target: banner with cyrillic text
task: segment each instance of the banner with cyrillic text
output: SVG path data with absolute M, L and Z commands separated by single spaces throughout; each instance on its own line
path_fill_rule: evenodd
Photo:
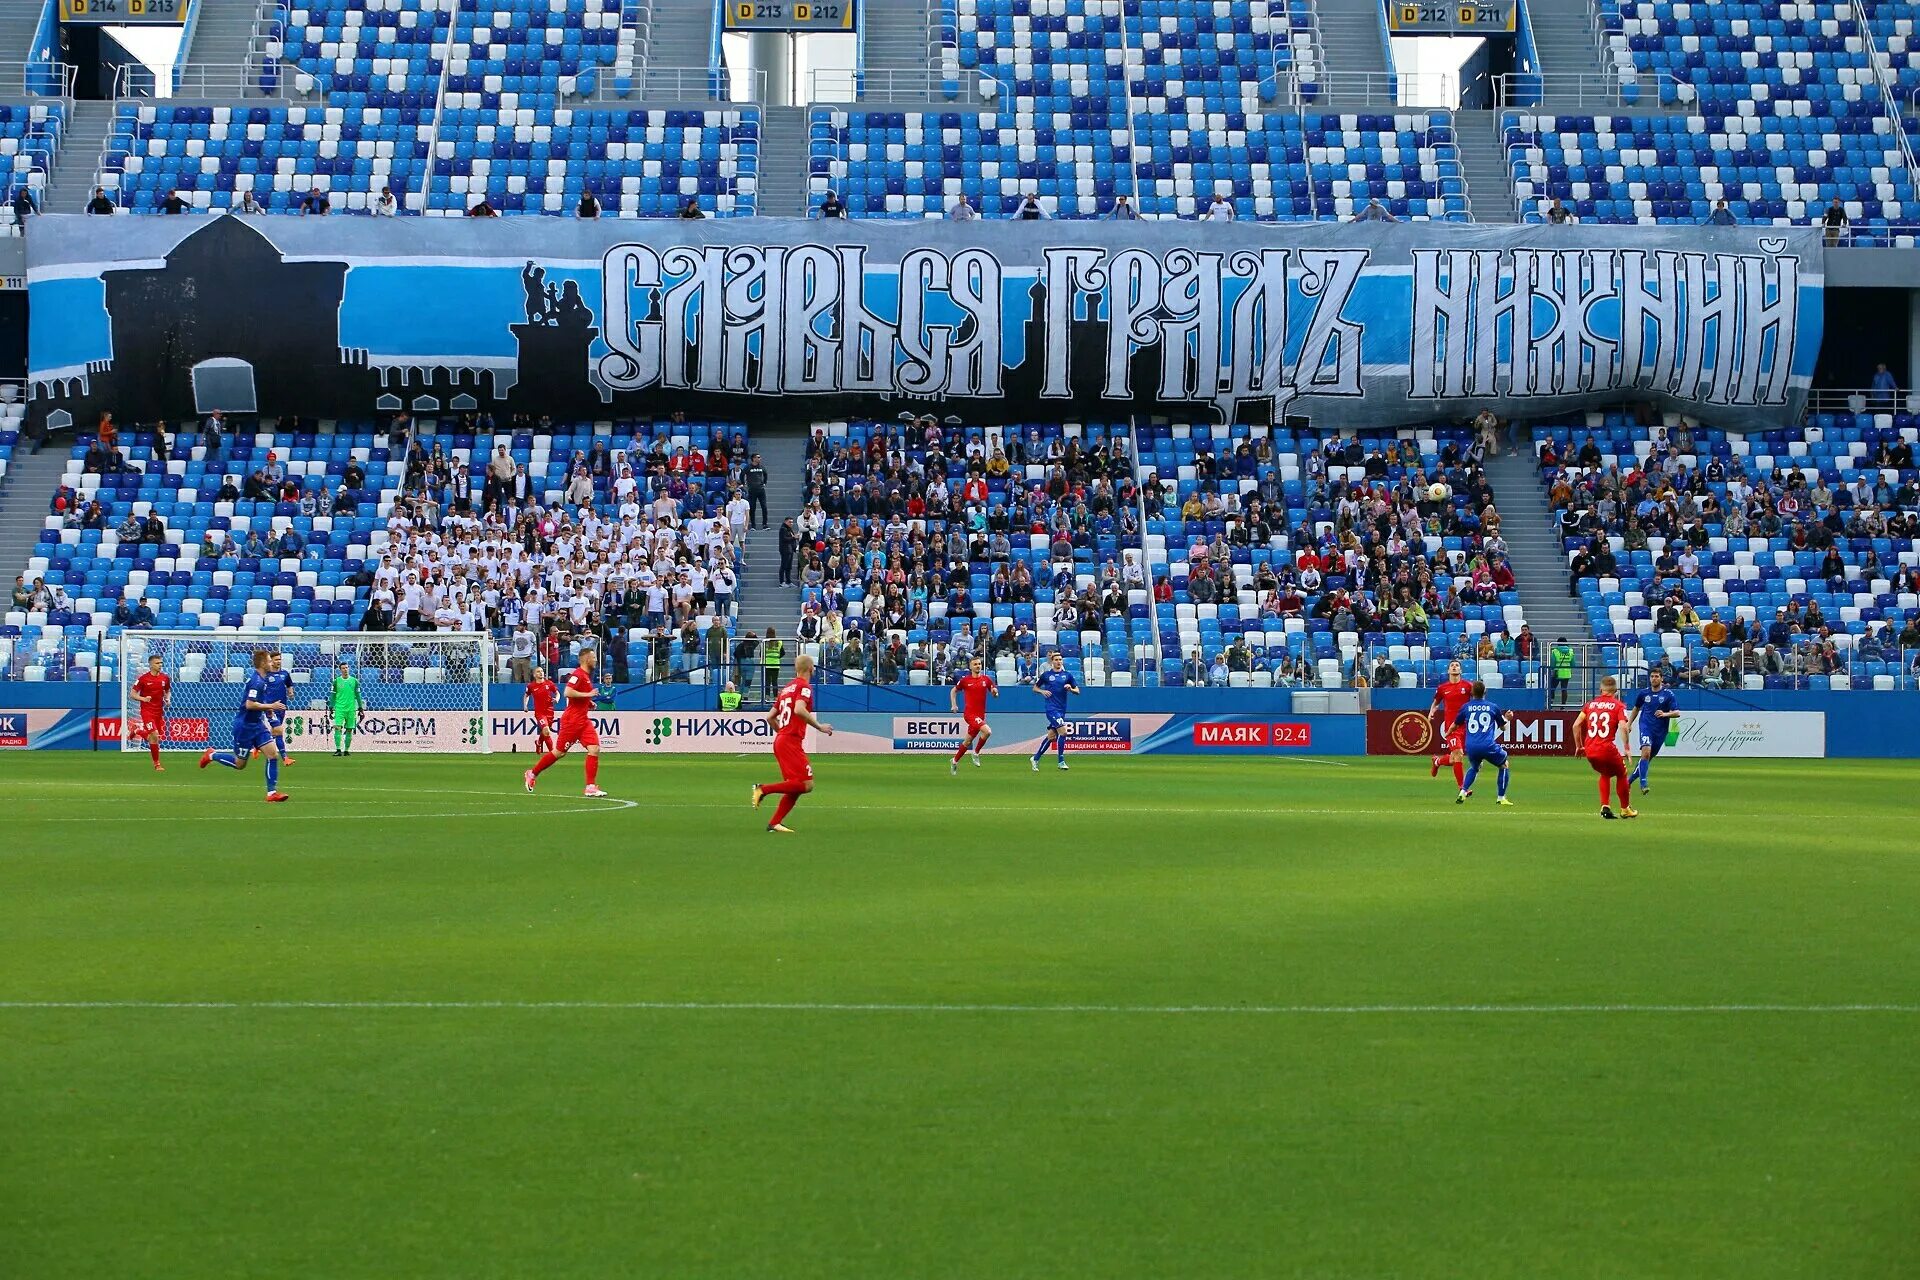
M 113 410 L 124 420 L 182 416 L 216 407 L 318 416 L 489 410 L 582 419 L 677 412 L 724 419 L 760 413 L 777 397 L 783 413 L 822 418 L 932 410 L 980 422 L 1166 415 L 1185 421 L 1274 423 L 1294 415 L 1328 428 L 1395 426 L 1463 418 L 1485 408 L 1524 420 L 1642 401 L 1748 430 L 1799 419 L 1822 336 L 1822 248 L 1813 228 L 1072 222 L 628 221 L 46 216 L 29 239 L 30 370 L 37 413 Z

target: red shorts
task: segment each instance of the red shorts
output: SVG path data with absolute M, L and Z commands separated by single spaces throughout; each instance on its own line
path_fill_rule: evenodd
M 544 717 L 535 716 L 536 732 L 551 735 L 554 731 L 554 719 L 550 716 Z
M 984 718 L 977 719 L 967 718 L 964 722 L 964 732 L 963 737 L 972 737 L 987 726 Z
M 140 719 L 138 733 L 140 735 L 154 734 L 164 737 L 164 717 L 160 714 L 149 715 L 143 714 Z
M 1625 772 L 1625 764 L 1620 752 L 1613 744 L 1609 743 L 1602 747 L 1590 748 L 1585 753 L 1589 763 L 1595 772 L 1607 777 L 1615 777 Z
M 562 720 L 554 746 L 555 753 L 564 754 L 576 743 L 585 746 L 599 746 L 599 740 L 596 728 L 590 720 L 573 723 Z
M 791 738 L 776 738 L 773 744 L 773 751 L 784 780 L 789 782 L 811 780 L 813 774 L 807 754 L 799 741 Z
M 1456 722 L 1447 732 L 1446 741 L 1446 750 L 1449 754 L 1463 751 L 1465 743 L 1465 733 L 1464 726 Z

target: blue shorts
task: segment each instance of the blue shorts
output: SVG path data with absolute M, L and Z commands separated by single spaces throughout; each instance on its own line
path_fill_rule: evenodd
M 1507 767 L 1509 758 L 1508 751 L 1497 743 L 1479 747 L 1469 745 L 1466 751 L 1467 762 L 1472 765 L 1490 762 L 1501 769 Z
M 1046 714 L 1047 720 L 1047 727 L 1049 731 L 1057 730 L 1063 732 L 1067 729 L 1067 718 L 1064 712 L 1058 712 L 1049 709 Z
M 1644 733 L 1639 738 L 1640 749 L 1648 750 L 1651 756 L 1657 756 L 1664 745 L 1666 734 L 1663 730 L 1655 735 L 1650 736 Z
M 233 728 L 233 749 L 237 752 L 248 752 L 263 747 L 272 741 L 272 733 L 266 724 L 243 721 L 236 721 Z

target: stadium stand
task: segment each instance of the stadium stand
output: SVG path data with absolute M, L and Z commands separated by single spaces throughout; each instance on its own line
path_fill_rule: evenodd
M 262 88 L 279 89 L 282 75 L 289 76 L 291 88 L 302 94 L 340 95 L 339 106 L 390 107 L 417 112 L 432 108 L 444 75 L 440 52 L 446 45 L 453 4 L 438 0 L 405 5 L 399 0 L 372 0 L 362 5 L 333 0 L 311 0 L 298 8 L 277 9 L 268 31 L 267 58 L 261 70 Z
M 1876 36 L 1897 70 L 1910 56 L 1890 43 L 1912 6 L 1868 5 L 1874 16 L 1863 31 L 1851 3 L 1676 3 L 1671 0 L 1601 0 L 1596 13 L 1624 103 L 1656 103 L 1695 114 L 1604 116 L 1505 112 L 1501 124 L 1523 217 L 1536 222 L 1556 197 L 1577 219 L 1616 222 L 1700 222 L 1722 198 L 1736 221 L 1784 224 L 1819 221 L 1829 202 L 1839 198 L 1853 228 L 1876 242 L 1913 217 L 1915 191 L 1898 112 L 1891 113 L 1873 68 Z
M 419 107 L 385 106 L 371 107 L 260 105 L 229 106 L 145 104 L 118 105 L 100 179 L 126 213 L 155 213 L 175 190 L 197 211 L 236 209 L 249 190 L 263 212 L 295 213 L 309 191 L 325 192 L 336 213 L 369 213 L 384 188 L 392 188 L 399 211 L 419 185 L 429 146 Z
M 25 403 L 17 400 L 0 401 L 0 482 L 6 477 L 14 449 L 20 439 L 21 429 L 24 424 L 26 407 Z
M 518 621 L 563 620 L 571 627 L 683 626 L 690 616 L 727 616 L 730 574 L 714 576 L 744 539 L 744 506 L 726 507 L 745 455 L 744 424 L 654 423 L 568 429 L 523 422 L 498 431 L 472 424 L 405 437 L 362 428 L 323 432 L 293 428 L 240 434 L 213 445 L 205 432 L 86 433 L 76 443 L 27 573 L 34 607 L 8 611 L 1 626 L 16 677 L 37 680 L 112 678 L 113 650 L 84 643 L 89 636 L 111 638 L 124 626 L 279 628 L 334 632 L 360 628 L 369 607 L 380 603 L 430 628 L 444 604 L 459 622 L 509 635 Z M 667 617 L 648 617 L 641 564 L 629 528 L 652 537 L 652 573 L 682 561 L 700 588 L 676 603 L 669 587 Z M 522 475 L 527 501 L 514 502 L 515 481 L 489 479 L 487 467 L 502 449 Z M 420 594 L 408 596 L 408 573 L 417 573 Z M 514 570 L 510 584 L 500 571 L 502 554 Z M 516 546 L 530 562 L 522 578 Z
M 755 211 L 759 113 L 755 108 L 675 111 L 498 108 L 450 105 L 441 115 L 428 213 L 463 213 L 484 195 L 497 213 L 572 214 L 586 191 L 593 193 L 605 216 L 671 217 L 681 213 L 692 198 L 708 216 L 752 215 Z M 469 102 L 489 95 L 467 93 Z
M 1901 687 L 1901 651 L 1920 641 L 1920 473 L 1914 469 L 1915 420 L 1903 413 L 1814 413 L 1803 427 L 1740 437 L 1674 420 L 1646 429 L 1617 414 L 1590 417 L 1586 426 L 1538 428 L 1541 470 L 1570 560 L 1569 586 L 1585 607 L 1597 638 L 1622 642 L 1630 659 L 1684 682 L 1753 688 L 1814 684 L 1866 690 Z
M 1457 658 L 1496 688 L 1523 679 L 1522 655 L 1512 650 L 1525 623 L 1473 431 L 1459 426 L 1342 437 L 1241 427 L 1169 426 L 1144 429 L 1140 459 L 1147 513 L 1146 546 L 1161 602 L 1159 655 L 1163 682 L 1253 684 L 1289 683 L 1341 687 L 1358 671 L 1388 683 L 1433 684 Z
M 1820 221 L 1830 200 L 1841 199 L 1856 239 L 1883 240 L 1886 227 L 1911 220 L 1914 188 L 1905 167 L 1897 123 L 1877 110 L 1873 113 L 1840 116 L 1672 115 L 1574 116 L 1503 112 L 1502 127 L 1523 220 L 1540 223 L 1555 198 L 1581 222 L 1704 223 L 1722 198 L 1738 223 L 1804 224 Z
M 964 194 L 985 217 L 1012 217 L 1023 196 L 1034 193 L 1049 217 L 1107 216 L 1123 194 L 1144 217 L 1195 217 L 1206 211 L 1216 193 L 1227 195 L 1238 218 L 1287 221 L 1351 217 L 1373 199 L 1397 219 L 1467 221 L 1467 201 L 1449 112 L 1372 115 L 1249 116 L 1239 111 L 1208 112 L 1191 124 L 1159 112 L 1137 122 L 1138 155 L 1120 125 L 1120 142 L 1096 100 L 1048 128 L 1041 113 L 913 112 L 813 108 L 809 120 L 811 206 L 816 212 L 830 189 L 840 196 L 853 217 L 938 217 Z
M 54 164 L 66 118 L 66 105 L 58 100 L 32 103 L 0 104 L 0 233 L 13 234 L 17 231 L 14 203 L 23 187 L 31 192 L 37 208 L 44 200 L 45 184 Z
M 1076 679 L 1090 685 L 1133 685 L 1136 669 L 1151 678 L 1151 620 L 1127 427 L 1095 424 L 1029 424 L 989 430 L 923 418 L 905 426 L 861 421 L 816 424 L 808 449 L 805 508 L 800 515 L 803 650 L 819 658 L 828 678 L 940 684 L 976 652 L 1007 682 L 1031 676 L 1038 651 L 1058 645 Z

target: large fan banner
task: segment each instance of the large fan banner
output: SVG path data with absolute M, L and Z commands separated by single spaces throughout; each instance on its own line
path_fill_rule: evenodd
M 987 422 L 1163 414 L 1187 421 L 1273 423 L 1299 416 L 1327 428 L 1400 426 L 1493 411 L 1526 419 L 1631 402 L 1699 415 L 1731 428 L 1778 427 L 1800 417 L 1821 337 L 1822 248 L 1813 228 L 1061 222 L 636 221 L 47 216 L 29 237 L 30 371 L 36 412 L 79 419 L 108 407 L 126 421 L 223 409 L 342 418 L 384 412 L 526 412 L 578 419 L 686 413 L 728 419 L 764 412 L 772 396 L 794 417 L 890 416 L 929 408 Z

